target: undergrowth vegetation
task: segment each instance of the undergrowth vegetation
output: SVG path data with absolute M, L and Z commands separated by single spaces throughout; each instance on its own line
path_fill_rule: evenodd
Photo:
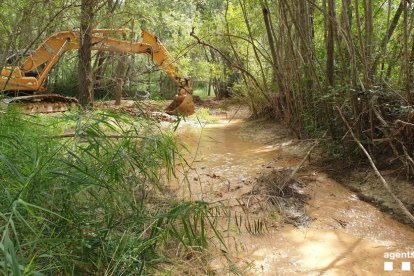
M 209 109 L 204 107 L 200 107 L 202 108 L 198 108 L 193 116 L 194 117 L 196 118 L 199 123 L 213 123 L 219 120 L 211 114 Z
M 116 275 L 143 274 L 156 270 L 161 263 L 172 263 L 180 251 L 202 252 L 208 241 L 208 228 L 214 227 L 208 204 L 201 202 L 186 202 L 174 200 L 163 183 L 174 175 L 175 161 L 179 152 L 172 136 L 161 132 L 147 120 L 134 118 L 122 114 L 103 111 L 89 114 L 73 114 L 48 117 L 23 115 L 10 110 L 0 116 L 0 269 L 3 273 L 16 275 L 65 274 L 78 275 L 83 274 Z

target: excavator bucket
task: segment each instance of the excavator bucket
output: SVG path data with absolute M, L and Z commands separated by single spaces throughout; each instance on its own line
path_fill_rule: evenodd
M 167 113 L 171 115 L 178 115 L 189 116 L 195 113 L 195 108 L 192 95 L 188 94 L 184 98 L 177 96 L 176 97 L 171 104 L 167 107 L 165 111 Z
M 178 115 L 189 116 L 195 113 L 195 107 L 192 95 L 188 92 L 186 91 L 191 91 L 190 89 L 186 88 L 180 88 L 179 91 L 175 97 L 173 101 L 165 110 L 166 113 L 172 115 Z

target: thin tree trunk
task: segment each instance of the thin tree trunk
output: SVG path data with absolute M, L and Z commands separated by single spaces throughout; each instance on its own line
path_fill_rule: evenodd
M 279 90 L 282 90 L 281 81 L 281 79 L 279 75 L 277 66 L 278 62 L 277 53 L 276 51 L 274 39 L 271 27 L 270 16 L 270 12 L 267 3 L 262 2 L 262 9 L 263 17 L 266 29 L 267 36 L 271 52 L 272 60 L 273 75 L 274 81 L 278 84 Z
M 239 0 L 239 3 L 242 10 L 243 16 L 250 40 L 253 50 L 255 57 L 260 68 L 261 75 L 264 88 L 264 92 L 262 93 L 268 93 L 268 90 L 266 76 L 263 68 L 262 63 L 255 44 L 252 33 L 250 22 L 247 15 L 246 5 L 245 0 Z
M 327 76 L 328 86 L 333 87 L 334 85 L 334 52 L 335 30 L 335 20 L 336 16 L 335 9 L 335 0 L 328 0 L 328 16 L 327 29 L 328 27 L 327 36 L 327 41 L 326 45 L 327 49 L 327 61 L 326 70 Z
M 94 98 L 93 93 L 93 73 L 91 65 L 92 59 L 91 55 L 92 39 L 92 35 L 94 12 L 94 8 L 95 0 L 81 0 L 81 15 L 80 19 L 81 23 L 80 30 L 81 37 L 79 53 L 79 98 L 81 106 L 85 108 L 92 107 Z
M 371 70 L 370 70 L 372 62 L 372 58 L 373 38 L 373 4 L 372 0 L 365 0 L 363 1 L 364 7 L 364 12 L 365 18 L 364 22 L 365 26 L 365 52 L 366 58 L 365 56 L 366 64 L 365 63 L 366 68 L 365 71 L 368 72 L 366 82 L 368 87 L 370 86 L 373 80 L 373 78 Z
M 212 79 L 213 78 L 209 77 L 208 90 L 208 94 L 206 95 L 211 96 L 211 91 L 212 83 Z
M 405 91 L 408 104 L 412 104 L 413 102 L 411 92 L 411 87 L 412 75 L 411 71 L 412 67 L 410 58 L 409 49 L 408 50 L 409 44 L 410 30 L 408 22 L 409 18 L 408 8 L 408 4 L 405 0 L 403 11 L 404 15 L 403 32 L 403 49 L 404 55 L 403 53 L 404 60 L 403 64 L 404 64 L 405 86 Z
M 357 93 L 355 89 L 358 79 L 358 75 L 357 71 L 358 69 L 356 63 L 356 53 L 354 41 L 352 35 L 352 5 L 351 0 L 343 0 L 342 2 L 343 16 L 342 21 L 343 19 L 343 27 L 344 35 L 348 49 L 346 65 L 344 66 L 349 67 L 349 93 L 351 100 L 352 109 L 354 118 L 357 118 L 360 112 L 359 111 L 358 97 Z
M 102 77 L 103 71 L 104 73 L 105 66 L 104 66 L 108 56 L 105 52 L 98 52 L 93 66 L 94 70 L 94 87 L 100 86 L 99 85 L 99 83 Z
M 120 54 L 119 60 L 117 66 L 117 73 L 115 95 L 115 105 L 119 106 L 121 104 L 123 89 L 125 77 L 126 66 L 125 66 L 127 59 L 125 54 Z
M 370 74 L 375 76 L 375 72 L 379 62 L 381 58 L 382 58 L 387 47 L 387 45 L 395 30 L 398 24 L 400 18 L 402 14 L 404 6 L 404 2 L 407 0 L 401 0 L 401 1 L 396 12 L 388 29 L 386 34 L 382 40 L 380 45 L 380 49 L 378 52 L 372 65 Z

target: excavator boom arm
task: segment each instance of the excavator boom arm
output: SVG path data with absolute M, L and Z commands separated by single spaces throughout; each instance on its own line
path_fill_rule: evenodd
M 130 31 L 127 29 L 113 30 L 99 29 L 93 30 L 92 43 L 92 50 L 113 52 L 126 53 L 143 53 L 148 54 L 157 65 L 164 70 L 171 79 L 179 85 L 182 85 L 183 78 L 178 76 L 178 70 L 174 65 L 174 60 L 162 44 L 157 37 L 142 29 L 142 40 L 139 42 L 133 42 L 115 39 L 107 36 L 107 34 L 114 33 L 120 33 L 124 34 Z M 21 68 L 24 73 L 34 71 L 42 65 L 52 61 L 54 57 L 59 56 L 59 54 L 71 50 L 75 50 L 80 48 L 80 37 L 78 32 L 60 32 L 48 38 L 45 42 L 40 45 L 36 51 L 25 60 Z

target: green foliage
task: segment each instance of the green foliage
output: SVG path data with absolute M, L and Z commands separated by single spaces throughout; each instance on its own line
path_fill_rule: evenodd
M 383 106 L 388 113 L 384 117 L 407 116 L 412 109 L 403 106 L 411 106 L 413 70 L 412 59 L 414 55 L 411 18 L 413 14 L 412 4 L 408 4 L 407 11 L 399 13 L 401 1 L 336 1 L 330 15 L 328 1 L 305 1 L 213 0 L 105 1 L 97 0 L 95 28 L 130 28 L 134 32 L 125 39 L 133 41 L 139 40 L 139 29 L 143 28 L 156 34 L 174 58 L 175 65 L 185 75 L 192 76 L 195 94 L 204 97 L 206 93 L 206 87 L 200 84 L 210 83 L 216 96 L 231 96 L 242 100 L 250 105 L 254 116 L 274 114 L 280 118 L 301 137 L 317 136 L 329 129 L 334 139 L 345 133 L 342 119 L 337 116 L 334 107 L 343 105 L 352 106 L 347 114 L 350 123 L 362 132 L 376 120 L 375 116 L 364 116 L 371 104 L 370 99 L 379 98 L 384 99 L 381 103 L 390 102 L 394 107 Z M 0 68 L 11 50 L 32 49 L 51 34 L 58 31 L 78 29 L 80 8 L 77 1 L 18 1 L 4 0 L 0 10 L 1 34 L 0 47 Z M 145 55 L 127 56 L 124 93 L 127 97 L 134 98 L 142 91 L 150 91 L 152 99 L 172 99 L 176 92 L 176 85 L 171 81 L 165 81 L 165 73 L 160 70 Z M 62 58 L 51 75 L 49 81 L 51 91 L 73 96 L 77 95 L 77 54 L 71 53 Z M 96 84 L 96 99 L 112 99 L 114 95 L 114 86 L 118 71 L 119 54 L 106 54 L 104 63 L 100 67 L 98 55 L 94 52 L 93 67 L 99 78 Z M 205 44 L 201 45 L 189 35 L 192 29 Z M 372 129 L 371 140 L 380 131 Z M 263 13 L 263 8 L 269 12 L 267 18 Z M 266 17 L 270 26 L 266 28 Z M 368 137 L 363 133 L 362 140 Z M 383 138 L 381 132 L 377 138 Z
M 200 251 L 207 245 L 207 229 L 213 225 L 209 213 L 209 205 L 203 202 L 176 202 L 166 195 L 163 182 L 173 176 L 178 151 L 173 138 L 169 135 L 160 133 L 145 120 L 132 118 L 118 113 L 102 112 L 87 114 L 74 113 L 47 119 L 41 116 L 30 117 L 11 111 L 0 116 L 0 240 L 0 270 L 7 274 L 122 274 L 140 274 L 153 270 L 160 262 L 165 262 L 168 254 L 165 247 L 177 247 L 179 243 L 185 247 Z
M 210 110 L 207 108 L 202 107 L 197 109 L 195 114 L 191 116 L 197 118 L 198 121 L 202 123 L 213 123 L 217 121 L 217 120 L 218 119 L 211 115 Z

